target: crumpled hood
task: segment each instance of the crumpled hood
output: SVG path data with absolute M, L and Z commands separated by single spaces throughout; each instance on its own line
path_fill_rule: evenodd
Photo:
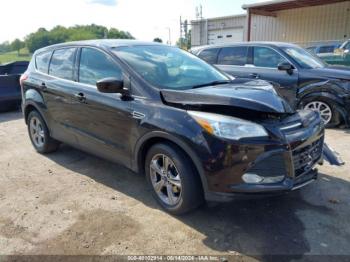
M 218 86 L 212 86 L 181 91 L 164 89 L 160 91 L 164 100 L 167 104 L 196 105 L 217 105 L 237 107 L 268 113 L 293 113 L 293 111 L 285 100 L 280 97 L 269 83 L 262 81 L 251 81 L 247 82 L 241 81 L 234 81 L 234 82 Z
M 311 69 L 311 72 L 316 75 L 315 76 L 319 77 L 322 76 L 333 79 L 350 80 L 350 68 L 343 66 L 327 66 L 329 67 L 321 68 Z

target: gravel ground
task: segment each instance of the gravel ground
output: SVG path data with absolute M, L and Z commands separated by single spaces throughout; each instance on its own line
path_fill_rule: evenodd
M 243 260 L 263 260 L 270 254 L 290 255 L 288 260 L 312 257 L 304 255 L 350 255 L 350 174 L 348 165 L 340 167 L 333 167 L 326 164 L 319 168 L 321 174 L 318 181 L 296 192 L 277 197 L 254 200 L 237 200 L 233 202 L 212 207 L 204 207 L 188 215 L 176 218 L 162 211 L 152 197 L 143 177 L 119 166 L 64 145 L 57 152 L 47 155 L 41 155 L 35 152 L 29 140 L 24 122 L 20 113 L 0 113 L 0 255 L 19 254 L 66 254 L 109 255 L 114 254 L 183 255 L 208 254 L 226 255 L 241 254 Z M 329 145 L 338 151 L 346 162 L 350 163 L 350 130 L 335 130 L 327 130 L 326 139 Z

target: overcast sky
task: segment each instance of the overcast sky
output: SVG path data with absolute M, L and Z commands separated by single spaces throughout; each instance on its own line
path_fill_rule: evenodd
M 179 19 L 180 15 L 185 19 L 195 19 L 195 8 L 201 4 L 203 8 L 203 15 L 205 18 L 245 13 L 241 6 L 244 4 L 262 2 L 262 0 L 12 0 L 10 1 L 2 1 L 1 5 L 2 9 L 0 20 L 1 27 L 0 34 L 0 42 L 17 38 L 23 39 L 26 35 L 42 27 L 49 29 L 57 25 L 69 26 L 94 23 L 99 25 L 103 25 L 109 28 L 113 27 L 130 32 L 135 37 L 140 40 L 150 41 L 157 37 L 161 37 L 165 43 L 168 39 L 168 28 L 171 28 L 171 39 L 174 45 L 179 36 Z

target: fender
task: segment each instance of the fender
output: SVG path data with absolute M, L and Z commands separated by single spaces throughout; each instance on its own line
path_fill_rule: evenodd
M 25 118 L 27 114 L 27 109 L 29 106 L 33 106 L 42 116 L 47 123 L 47 108 L 44 102 L 44 100 L 41 94 L 37 91 L 33 89 L 28 89 L 30 90 L 25 91 L 24 95 L 24 99 L 25 103 L 23 104 L 23 108 L 22 108 L 24 116 Z M 26 118 L 25 119 L 25 121 L 27 121 Z
M 200 177 L 202 184 L 204 192 L 208 191 L 207 181 L 204 170 L 198 157 L 197 157 L 195 152 L 191 149 L 189 145 L 188 145 L 180 139 L 168 133 L 160 131 L 151 131 L 140 138 L 136 143 L 134 150 L 133 157 L 131 165 L 133 171 L 138 172 L 141 170 L 140 164 L 142 148 L 146 143 L 152 139 L 156 138 L 165 139 L 172 142 L 178 146 L 190 157 L 196 168 Z
M 341 105 L 342 107 L 344 104 L 344 103 L 343 99 L 336 95 L 332 93 L 323 91 L 316 91 L 314 92 L 306 93 L 301 96 L 298 96 L 299 104 L 303 99 L 313 97 L 323 97 L 327 98 L 331 100 L 337 104 Z

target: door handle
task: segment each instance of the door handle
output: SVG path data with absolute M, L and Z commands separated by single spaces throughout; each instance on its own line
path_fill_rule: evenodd
M 253 78 L 259 78 L 259 75 L 256 73 L 252 73 L 248 75 L 250 76 L 248 77 Z
M 84 94 L 82 93 L 78 93 L 74 95 L 76 99 L 80 102 L 85 102 L 86 100 L 86 98 Z

